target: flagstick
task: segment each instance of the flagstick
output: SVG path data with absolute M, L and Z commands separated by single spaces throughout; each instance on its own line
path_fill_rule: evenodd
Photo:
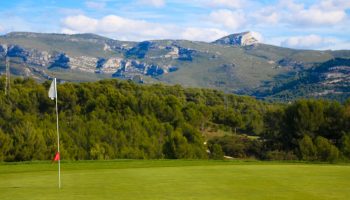
M 56 117 L 57 125 L 56 123 L 57 133 L 57 141 L 58 147 L 57 145 L 59 157 L 58 162 L 58 177 L 59 189 L 61 188 L 61 184 L 60 167 L 60 148 L 59 150 L 60 144 L 59 133 L 58 116 L 58 112 L 57 97 L 58 99 L 57 92 L 57 87 L 56 78 L 54 78 L 55 91 L 56 101 Z

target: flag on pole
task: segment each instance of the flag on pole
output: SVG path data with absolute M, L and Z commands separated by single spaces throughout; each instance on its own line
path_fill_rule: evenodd
M 61 153 L 57 152 L 53 160 L 54 161 L 59 161 L 60 159 L 60 154 Z
M 59 130 L 58 117 L 58 113 L 57 98 L 58 100 L 57 93 L 57 84 L 56 79 L 55 77 L 51 84 L 49 90 L 48 95 L 53 101 L 55 98 L 56 108 L 56 118 L 57 140 L 57 152 L 55 156 L 54 161 L 57 161 L 58 163 L 58 187 L 61 188 L 61 184 L 60 167 L 60 143 Z
M 48 94 L 49 98 L 51 98 L 51 100 L 55 100 L 53 99 L 57 98 L 57 92 L 56 81 L 56 77 L 52 82 L 50 86 Z

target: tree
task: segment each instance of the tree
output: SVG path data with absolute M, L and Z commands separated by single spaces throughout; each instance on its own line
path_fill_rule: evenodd
M 307 135 L 303 135 L 305 136 L 300 140 L 299 139 L 299 144 L 300 158 L 304 160 L 311 160 L 309 161 L 316 159 L 316 147 L 313 143 L 311 137 Z
M 163 148 L 163 151 L 166 158 L 175 159 L 188 158 L 189 151 L 189 147 L 187 141 L 185 137 L 183 137 L 180 131 L 176 130 L 177 131 L 172 132 L 167 138 Z
M 320 128 L 324 122 L 324 107 L 321 101 L 311 100 L 300 100 L 291 105 L 286 108 L 284 117 L 283 121 L 284 121 L 282 129 L 282 139 L 284 147 L 288 150 L 292 150 L 298 148 L 298 141 L 303 138 L 305 134 L 309 135 L 311 138 L 315 138 L 320 130 Z
M 59 98 L 59 112 L 61 144 L 60 149 L 63 158 L 69 160 L 131 158 L 146 159 L 161 158 L 204 159 L 208 157 L 204 136 L 226 134 L 217 138 L 213 138 L 208 141 L 208 147 L 212 153 L 210 158 L 220 158 L 223 152 L 227 155 L 239 158 L 253 157 L 260 158 L 295 159 L 293 152 L 299 152 L 299 159 L 333 161 L 341 154 L 350 157 L 350 137 L 348 132 L 350 128 L 350 101 L 344 104 L 320 100 L 301 100 L 289 105 L 260 102 L 252 98 L 225 94 L 221 91 L 207 89 L 185 88 L 178 85 L 170 86 L 161 84 L 147 85 L 138 85 L 131 82 L 114 79 L 90 83 L 61 83 L 58 88 Z M 13 161 L 51 159 L 57 149 L 54 101 L 46 97 L 50 82 L 38 83 L 31 79 L 13 79 L 11 94 L 7 96 L 0 92 L 0 160 Z M 227 134 L 232 133 L 234 128 L 238 128 L 237 135 Z M 255 137 L 247 136 L 241 133 L 255 135 Z

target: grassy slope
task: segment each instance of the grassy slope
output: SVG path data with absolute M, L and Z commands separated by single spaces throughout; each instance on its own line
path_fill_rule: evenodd
M 249 54 L 246 53 L 244 48 L 216 45 L 200 42 L 181 41 L 180 44 L 183 47 L 193 49 L 197 51 L 192 62 L 178 62 L 177 65 L 181 67 L 178 71 L 161 77 L 162 80 L 172 83 L 178 83 L 189 86 L 198 87 L 204 87 L 217 88 L 229 91 L 235 90 L 241 88 L 248 88 L 255 87 L 261 83 L 261 81 L 270 79 L 274 76 L 281 72 L 281 70 L 272 68 L 276 65 L 268 63 L 269 59 L 264 58 Z M 224 64 L 235 64 L 231 72 L 226 70 L 221 66 Z M 225 84 L 221 86 L 216 84 L 218 82 L 224 82 Z M 218 57 L 214 59 L 211 59 L 213 55 Z
M 9 199 L 13 200 L 20 199 L 82 199 L 86 200 L 93 199 L 189 199 L 312 199 L 350 199 L 350 165 L 331 165 L 295 164 L 260 162 L 241 162 L 205 161 L 127 161 L 82 162 L 62 163 L 62 176 L 63 188 L 59 191 L 57 187 L 57 165 L 47 163 L 15 164 L 0 164 L 0 199 L 4 200 Z
M 162 76 L 160 79 L 167 82 L 180 84 L 195 87 L 207 87 L 221 89 L 230 92 L 240 89 L 249 89 L 257 87 L 265 81 L 269 81 L 279 74 L 287 73 L 288 69 L 282 68 L 278 68 L 278 61 L 282 59 L 289 59 L 299 61 L 305 63 L 313 63 L 324 62 L 333 58 L 332 52 L 324 51 L 296 50 L 269 45 L 259 44 L 253 48 L 247 47 L 244 48 L 221 45 L 215 45 L 202 42 L 177 41 L 183 47 L 193 49 L 197 51 L 192 62 L 179 62 L 175 63 L 181 68 L 176 72 Z M 224 70 L 222 64 L 232 64 L 236 64 L 232 71 Z M 224 83 L 224 85 L 215 84 L 219 81 Z M 215 59 L 209 59 L 214 55 L 218 57 Z

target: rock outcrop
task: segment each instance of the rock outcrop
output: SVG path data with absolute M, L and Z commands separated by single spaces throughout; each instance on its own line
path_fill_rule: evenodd
M 53 62 L 50 67 L 50 68 L 54 67 L 58 67 L 66 69 L 69 69 L 70 68 L 69 61 L 70 63 L 70 58 L 64 53 L 61 53 L 57 54 Z
M 0 58 L 2 58 L 6 56 L 7 54 L 7 49 L 8 49 L 7 45 L 3 44 L 0 44 Z
M 254 37 L 253 36 L 251 32 L 241 32 L 243 33 L 238 33 L 229 35 L 217 40 L 212 43 L 217 44 L 226 45 L 241 46 L 248 46 L 253 45 L 258 43 L 258 40 Z
M 152 43 L 148 41 L 145 41 L 140 43 L 136 46 L 127 51 L 125 54 L 126 57 L 129 58 L 135 57 L 136 58 L 141 59 L 145 58 L 146 55 L 148 51 L 152 46 Z

